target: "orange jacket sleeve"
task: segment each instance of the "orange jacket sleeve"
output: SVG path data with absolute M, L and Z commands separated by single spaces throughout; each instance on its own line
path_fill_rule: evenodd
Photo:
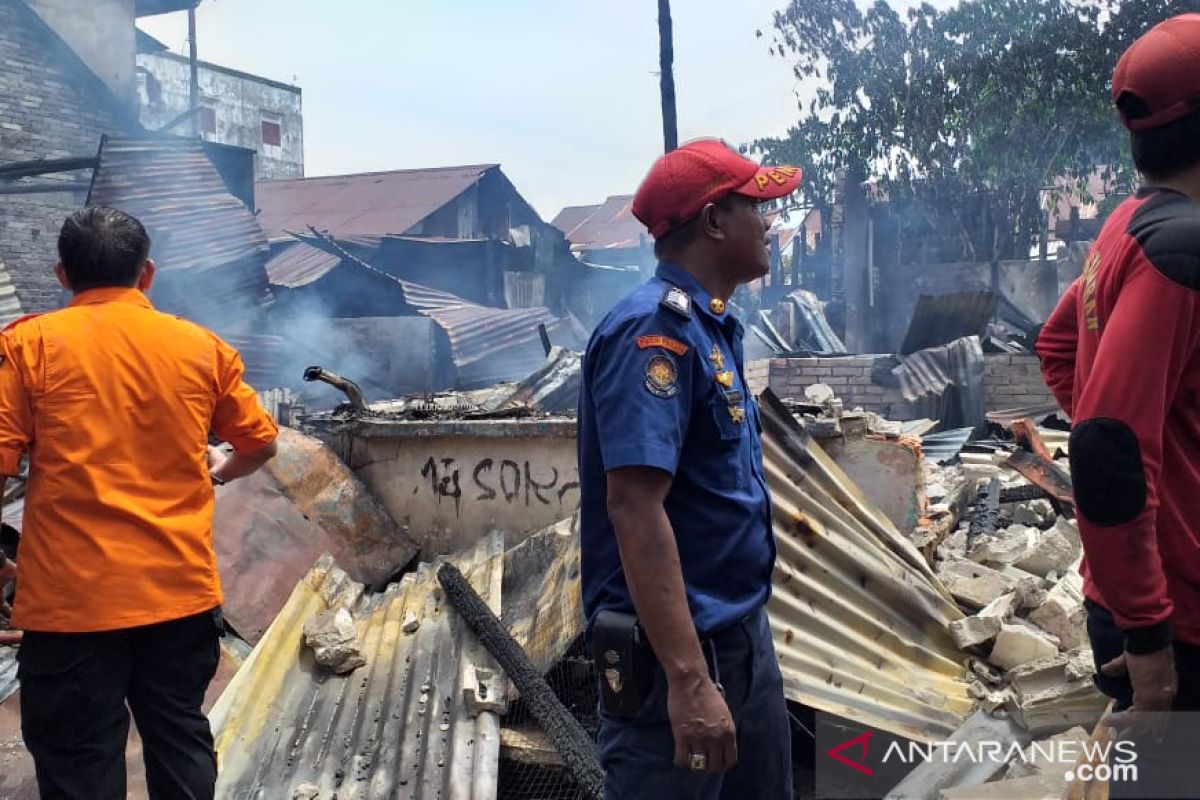
M 244 380 L 244 366 L 240 355 L 234 348 L 216 338 L 216 401 L 212 422 L 212 429 L 219 438 L 231 444 L 237 452 L 251 454 L 272 443 L 278 435 L 278 425 L 262 407 L 254 390 Z
M 20 461 L 33 441 L 34 434 L 33 417 L 28 390 L 21 369 L 23 352 L 12 330 L 6 330 L 0 337 L 0 476 L 14 476 L 20 473 Z

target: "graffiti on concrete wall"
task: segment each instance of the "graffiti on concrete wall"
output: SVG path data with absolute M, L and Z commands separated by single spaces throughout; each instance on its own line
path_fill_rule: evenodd
M 432 492 L 440 504 L 443 500 L 453 501 L 457 515 L 461 515 L 461 507 L 464 500 L 482 503 L 500 503 L 530 507 L 538 505 L 563 505 L 568 494 L 579 490 L 579 483 L 553 466 L 538 466 L 527 460 L 520 462 L 509 459 L 496 460 L 484 457 L 473 465 L 460 464 L 455 458 L 437 458 L 431 455 L 425 462 L 420 474 L 424 481 L 413 489 L 415 495 L 424 488 Z

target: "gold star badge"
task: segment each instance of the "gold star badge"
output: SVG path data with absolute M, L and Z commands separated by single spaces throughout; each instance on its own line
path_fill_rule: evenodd
M 725 366 L 724 357 L 722 352 L 718 346 L 714 345 L 710 353 L 709 358 L 710 361 L 718 371 L 724 370 Z
M 713 314 L 720 315 L 724 314 L 726 305 L 725 302 L 717 298 L 711 298 L 709 305 L 710 310 Z
M 745 410 L 741 407 L 737 405 L 729 405 L 729 412 L 734 423 L 741 424 L 745 422 Z

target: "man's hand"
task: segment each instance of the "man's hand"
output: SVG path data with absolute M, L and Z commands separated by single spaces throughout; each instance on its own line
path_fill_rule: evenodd
M 675 766 L 692 769 L 692 755 L 702 755 L 705 759 L 705 771 L 715 773 L 727 772 L 736 765 L 738 758 L 735 727 L 725 700 L 713 682 L 704 675 L 692 680 L 678 680 L 668 684 L 668 711 L 675 744 Z
M 1151 733 L 1158 742 L 1165 734 L 1167 721 L 1178 689 L 1178 678 L 1176 670 L 1173 647 L 1169 646 L 1150 654 L 1133 654 L 1127 652 L 1101 667 L 1101 672 L 1111 677 L 1128 675 L 1133 687 L 1133 705 L 1128 710 L 1109 715 L 1103 720 L 1104 724 L 1117 729 Z
M 224 464 L 228 457 L 221 449 L 210 445 L 207 449 L 206 461 L 210 473 L 214 472 Z

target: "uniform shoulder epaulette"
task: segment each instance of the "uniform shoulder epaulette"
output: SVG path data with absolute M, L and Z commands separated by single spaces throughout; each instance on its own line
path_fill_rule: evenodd
M 692 313 L 691 309 L 692 301 L 690 295 L 686 292 L 678 287 L 669 284 L 664 291 L 663 295 L 660 301 L 660 306 L 664 307 L 686 319 L 690 319 Z
M 14 320 L 6 325 L 2 328 L 0 328 L 0 332 L 4 332 L 14 328 L 22 323 L 34 318 L 42 316 L 45 312 L 38 312 L 24 315 Z

